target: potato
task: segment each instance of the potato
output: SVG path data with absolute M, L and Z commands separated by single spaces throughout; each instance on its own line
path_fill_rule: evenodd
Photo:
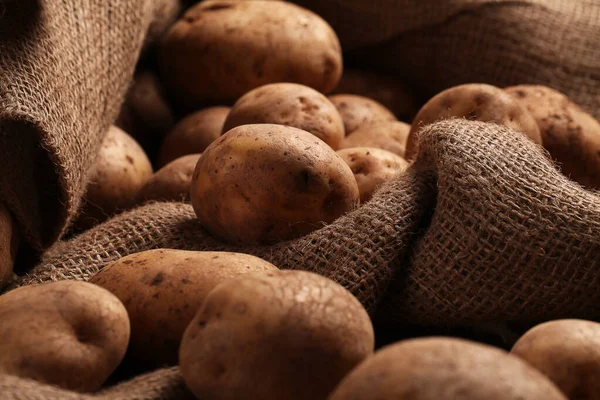
M 526 107 L 536 120 L 541 132 L 543 146 L 558 163 L 563 173 L 584 186 L 595 189 L 600 189 L 600 122 L 571 101 L 563 94 L 547 87 L 532 85 L 521 85 L 504 89 Z
M 350 69 L 346 69 L 343 73 L 342 77 L 337 87 L 333 90 L 332 94 L 353 94 L 372 99 L 383 105 L 402 121 L 411 121 L 418 110 L 418 100 L 415 95 L 404 83 L 393 77 L 362 70 Z
M 336 150 L 344 136 L 344 124 L 336 108 L 325 96 L 313 89 L 302 85 L 290 83 L 276 83 L 259 87 L 242 96 L 234 105 L 224 125 L 223 131 L 224 133 L 238 126 L 250 124 L 270 123 L 290 126 L 301 129 L 313 134 Z
M 569 399 L 578 399 L 595 400 L 600 399 L 600 324 L 595 322 L 580 320 L 557 320 L 541 324 L 533 328 L 523 335 L 512 348 L 511 353 L 521 358 L 540 371 L 556 384 Z
M 406 143 L 411 126 L 403 122 L 397 121 L 392 122 L 388 121 L 378 123 L 363 125 L 351 134 L 343 139 L 340 145 L 340 149 L 359 147 L 374 147 L 389 151 L 401 157 L 405 156 Z
M 373 352 L 374 344 L 373 328 L 368 315 L 356 298 L 340 285 L 322 276 L 302 271 L 277 271 L 279 272 L 250 274 L 222 283 L 212 291 L 186 330 L 180 347 L 180 367 L 186 384 L 199 399 L 231 400 L 236 399 L 270 399 L 305 400 L 324 399 L 347 372 Z
M 197 163 L 201 155 L 199 154 L 193 154 L 178 158 L 165 166 L 155 173 L 145 185 L 138 193 L 138 203 L 142 203 L 149 200 L 166 201 L 189 201 L 192 177 Z
M 159 65 L 162 77 L 177 98 L 188 106 L 197 108 L 203 104 L 231 103 L 250 90 L 269 83 L 288 82 L 303 84 L 323 93 L 328 93 L 337 85 L 342 73 L 342 57 L 340 43 L 334 31 L 322 18 L 308 10 L 287 2 L 262 1 L 206 0 L 190 8 L 163 38 L 159 51 Z
M 145 367 L 154 367 L 165 364 L 176 365 L 180 341 L 184 332 L 210 291 L 220 283 L 230 278 L 252 272 L 267 272 L 278 271 L 275 266 L 259 258 L 244 254 L 213 252 L 200 252 L 160 249 L 142 252 L 125 257 L 113 263 L 91 278 L 90 282 L 105 288 L 119 298 L 125 306 L 131 321 L 131 336 L 128 357 L 143 363 Z
M 9 210 L 0 202 L 0 289 L 7 285 L 12 280 L 14 264 L 20 241 L 20 235 L 16 224 Z
M 260 124 L 241 126 L 233 129 L 212 144 L 202 155 L 194 173 L 191 191 L 191 199 L 195 212 L 205 229 L 216 237 L 233 243 L 244 244 L 272 243 L 301 236 L 319 228 L 359 206 L 359 193 L 356 181 L 349 167 L 327 144 L 306 131 L 280 125 Z
M 541 144 L 542 142 L 540 131 L 532 115 L 517 101 L 501 89 L 487 84 L 465 84 L 448 89 L 436 95 L 423 106 L 414 119 L 407 143 L 405 158 L 409 160 L 415 159 L 418 151 L 418 134 L 423 127 L 440 120 L 455 117 L 462 117 L 472 120 L 501 124 L 522 132 L 536 143 Z
M 349 166 L 354 174 L 357 182 L 360 195 L 360 202 L 363 203 L 371 199 L 376 190 L 383 184 L 394 177 L 397 174 L 406 170 L 408 163 L 402 158 L 393 153 L 377 148 L 361 147 L 339 150 L 338 154 Z
M 40 285 L 26 286 L 0 296 L 0 337 L 0 373 L 31 379 L 72 390 L 90 392 L 99 389 L 112 372 L 120 363 L 127 349 L 130 331 L 128 315 L 120 301 L 108 291 L 89 283 L 73 281 L 62 281 Z
M 567 400 L 556 386 L 536 370 L 517 358 L 499 349 L 493 347 L 459 339 L 435 337 L 407 340 L 384 347 L 357 367 L 345 377 L 328 400 L 406 399 L 415 400 L 525 400 Z
M 361 96 L 345 94 L 329 96 L 329 100 L 335 105 L 342 118 L 344 124 L 346 136 L 350 135 L 362 126 L 387 121 L 397 121 L 395 115 L 381 104 L 371 99 Z
M 151 164 L 143 150 L 133 138 L 115 126 L 111 126 L 104 140 L 99 154 L 93 169 L 84 199 L 84 203 L 81 216 L 75 224 L 79 229 L 86 229 L 105 220 L 112 215 L 134 205 L 138 192 L 151 177 L 153 172 Z
M 204 109 L 189 115 L 180 121 L 165 138 L 159 152 L 158 159 L 158 165 L 163 166 L 176 159 L 186 155 L 192 154 L 201 153 L 215 140 L 221 135 L 222 131 L 223 125 L 230 111 L 229 107 L 217 106 Z

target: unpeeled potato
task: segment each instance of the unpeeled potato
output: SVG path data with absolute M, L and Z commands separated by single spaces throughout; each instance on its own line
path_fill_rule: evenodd
M 343 120 L 346 136 L 351 134 L 363 126 L 386 121 L 388 122 L 397 121 L 396 116 L 383 105 L 371 99 L 356 95 L 342 94 L 329 96 L 329 99 L 336 107 Z
M 201 155 L 199 154 L 193 154 L 181 157 L 171 162 L 156 172 L 138 192 L 138 203 L 151 200 L 164 201 L 189 201 L 192 177 L 197 163 Z
M 382 122 L 363 125 L 341 141 L 340 149 L 359 147 L 374 147 L 389 151 L 401 157 L 405 156 L 406 144 L 411 127 L 410 125 L 399 121 L 384 121 Z
M 0 202 L 0 289 L 7 285 L 12 280 L 14 264 L 20 241 L 20 237 L 18 229 L 14 220 L 9 210 Z

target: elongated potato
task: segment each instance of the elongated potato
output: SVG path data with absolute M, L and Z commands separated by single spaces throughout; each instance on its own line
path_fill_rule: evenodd
M 23 287 L 0 296 L 0 337 L 0 373 L 13 375 L 31 379 L 72 390 L 90 392 L 99 389 L 105 381 L 122 360 L 127 348 L 130 330 L 127 312 L 119 300 L 108 291 L 89 283 L 73 281 L 62 281 L 38 285 Z
M 579 399 L 596 400 L 600 399 L 600 324 L 595 322 L 580 320 L 557 320 L 541 324 L 531 329 L 520 338 L 512 348 L 511 353 L 521 358 L 540 371 L 556 384 L 569 399 Z
M 267 1 L 206 0 L 190 8 L 163 38 L 159 51 L 159 63 L 161 74 L 167 85 L 179 100 L 189 106 L 197 108 L 205 104 L 232 103 L 245 93 L 264 84 L 279 82 L 293 82 L 311 87 L 322 93 L 328 93 L 336 86 L 342 73 L 342 59 L 340 43 L 334 31 L 322 18 L 308 10 L 287 2 Z
M 340 149 L 359 147 L 374 147 L 389 151 L 401 157 L 405 156 L 406 144 L 411 127 L 410 125 L 399 121 L 385 121 L 383 122 L 363 125 L 341 141 Z
M 344 137 L 344 127 L 343 122 L 336 108 L 325 96 L 313 89 L 303 85 L 288 83 L 276 83 L 259 87 L 242 96 L 234 105 L 223 127 L 223 133 L 241 125 L 267 123 L 284 125 L 301 129 L 313 134 L 334 149 L 338 148 L 341 141 Z
M 345 135 L 348 136 L 363 126 L 386 121 L 389 122 L 398 121 L 393 113 L 381 104 L 371 99 L 361 96 L 346 94 L 337 94 L 329 97 L 330 101 L 335 105 L 343 121 L 345 129 Z
M 493 347 L 463 340 L 440 337 L 408 340 L 384 347 L 373 356 L 362 363 L 346 376 L 328 399 L 335 400 L 407 399 L 414 400 L 525 400 L 567 400 L 556 386 L 540 373 L 519 359 L 503 351 Z
M 201 155 L 199 154 L 192 154 L 177 159 L 171 162 L 156 172 L 138 193 L 138 204 L 149 200 L 166 201 L 189 201 L 192 177 L 197 163 Z
M 194 173 L 191 191 L 192 205 L 204 228 L 213 235 L 224 240 L 242 244 L 272 243 L 304 235 L 325 225 L 357 207 L 359 203 L 359 194 L 356 181 L 349 167 L 327 144 L 306 131 L 280 125 L 260 124 L 241 126 L 233 129 L 212 144 L 202 155 Z
M 212 291 L 186 330 L 180 349 L 180 366 L 186 384 L 199 399 L 227 400 L 232 399 L 270 399 L 307 400 L 324 399 L 347 372 L 373 352 L 374 335 L 369 316 L 358 300 L 340 285 L 322 276 L 302 271 L 281 271 L 264 274 L 250 274 L 223 283 Z
M 568 99 L 565 95 L 548 87 L 533 85 L 521 85 L 504 89 L 526 107 L 535 119 L 541 131 L 543 146 L 557 162 L 563 173 L 584 186 L 595 189 L 600 189 L 600 122 Z
M 16 223 L 8 209 L 0 202 L 0 289 L 7 285 L 12 280 L 14 264 L 20 241 L 20 235 Z
M 91 278 L 90 282 L 109 290 L 122 301 L 126 308 L 131 320 L 131 336 L 128 357 L 143 364 L 145 368 L 176 364 L 180 341 L 186 328 L 211 290 L 224 280 L 252 272 L 267 272 L 278 271 L 275 266 L 259 258 L 244 254 L 213 252 L 200 252 L 160 249 L 142 252 L 125 257 L 108 266 Z

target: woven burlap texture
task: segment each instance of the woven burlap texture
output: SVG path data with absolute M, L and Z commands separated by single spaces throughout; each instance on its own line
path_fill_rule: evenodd
M 480 82 L 503 86 L 525 83 L 548 85 L 563 92 L 597 118 L 600 117 L 600 2 L 596 0 L 408 0 L 296 0 L 301 4 L 316 11 L 332 25 L 340 37 L 343 49 L 353 51 L 349 58 L 365 66 L 380 69 L 398 74 L 430 96 L 446 88 L 463 83 Z

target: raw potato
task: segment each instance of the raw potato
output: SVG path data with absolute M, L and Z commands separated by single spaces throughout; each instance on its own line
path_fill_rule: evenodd
M 158 158 L 158 165 L 163 166 L 176 159 L 189 154 L 201 153 L 214 141 L 221 135 L 224 123 L 230 111 L 229 107 L 217 106 L 204 109 L 189 115 L 180 121 L 165 138 L 161 147 Z
M 403 158 L 405 153 L 407 139 L 410 131 L 411 126 L 403 122 L 397 121 L 392 122 L 386 121 L 384 122 L 364 125 L 342 140 L 340 145 L 340 149 L 359 147 L 374 147 L 389 151 Z
M 313 89 L 302 85 L 290 83 L 276 83 L 259 87 L 242 96 L 234 105 L 224 125 L 223 134 L 240 125 L 267 123 L 290 126 L 310 132 L 334 149 L 338 148 L 341 141 L 344 137 L 344 124 L 336 108 L 325 96 Z
M 308 10 L 287 2 L 262 1 L 208 0 L 191 7 L 163 38 L 159 51 L 159 65 L 163 79 L 179 100 L 188 106 L 197 108 L 205 104 L 231 103 L 250 90 L 268 83 L 283 82 L 299 83 L 313 88 L 322 93 L 328 93 L 337 85 L 342 73 L 342 57 L 340 43 L 334 31 L 322 18 Z
M 335 105 L 342 118 L 344 124 L 346 137 L 362 127 L 362 126 L 386 121 L 397 121 L 395 115 L 381 104 L 371 99 L 361 96 L 345 94 L 334 95 L 329 97 L 330 101 Z
M 0 296 L 0 337 L 0 373 L 31 379 L 76 391 L 90 392 L 98 390 L 124 357 L 129 340 L 130 328 L 127 312 L 119 300 L 108 291 L 89 283 L 74 281 L 61 281 L 40 285 L 26 286 Z
M 356 148 L 351 148 L 337 151 L 339 156 L 348 164 L 354 174 L 358 185 L 360 196 L 360 202 L 363 203 L 371 199 L 376 190 L 383 184 L 391 179 L 397 174 L 406 170 L 408 163 L 401 157 L 393 153 L 377 148 L 360 147 Z
M 183 201 L 188 202 L 190 198 L 191 183 L 193 174 L 198 161 L 201 155 L 199 154 L 192 154 L 177 159 L 171 162 L 156 172 L 138 193 L 138 204 L 150 200 L 165 201 Z
M 260 124 L 241 126 L 233 129 L 212 144 L 202 155 L 194 173 L 191 192 L 192 205 L 204 228 L 214 236 L 227 241 L 239 244 L 273 243 L 301 236 L 317 229 L 359 206 L 359 193 L 356 181 L 349 167 L 327 144 L 306 131 L 280 125 Z
M 122 301 L 126 308 L 131 321 L 131 336 L 128 357 L 140 362 L 146 367 L 156 367 L 163 364 L 176 365 L 180 341 L 184 332 L 210 291 L 220 283 L 230 278 L 252 272 L 267 272 L 278 271 L 275 266 L 259 258 L 244 254 L 213 252 L 200 252 L 160 249 L 134 254 L 123 258 L 110 265 L 94 276 L 90 281 L 110 291 Z
M 281 271 L 267 274 L 253 274 L 225 282 L 212 291 L 185 332 L 180 349 L 180 367 L 186 384 L 199 399 L 229 400 L 240 399 L 271 399 L 304 400 L 324 399 L 347 372 L 373 352 L 374 344 L 373 328 L 368 315 L 356 298 L 340 285 L 322 276 L 302 271 Z
M 532 85 L 521 85 L 504 89 L 526 107 L 535 119 L 541 131 L 543 146 L 558 163 L 563 173 L 584 186 L 595 189 L 600 189 L 600 122 L 571 101 L 563 94 L 547 87 Z
M 20 237 L 17 226 L 9 210 L 0 202 L 0 289 L 7 285 L 12 280 L 14 264 L 20 241 Z
M 346 68 L 338 85 L 331 94 L 353 94 L 369 98 L 376 101 L 384 106 L 397 116 L 401 121 L 411 121 L 418 110 L 418 100 L 412 91 L 402 82 L 393 77 L 366 71 Z
M 415 118 L 407 141 L 406 154 L 406 160 L 415 159 L 418 151 L 418 133 L 423 127 L 440 120 L 455 117 L 462 117 L 467 119 L 500 124 L 522 132 L 536 143 L 542 144 L 540 131 L 534 118 L 519 102 L 500 88 L 485 84 L 465 84 L 448 89 L 436 95 L 423 106 Z
M 578 399 L 595 400 L 600 399 L 600 324 L 595 322 L 580 320 L 558 320 L 541 324 L 533 328 L 518 340 L 510 352 L 521 358 L 540 371 L 556 384 L 569 399 Z
M 141 147 L 133 138 L 115 126 L 111 126 L 104 140 L 99 154 L 93 169 L 84 200 L 82 214 L 75 225 L 80 229 L 87 229 L 105 220 L 112 215 L 134 205 L 138 192 L 151 177 L 153 172 L 151 163 Z
M 566 400 L 556 386 L 536 370 L 517 358 L 497 348 L 463 340 L 447 338 L 426 338 L 408 340 L 385 347 L 377 352 L 347 375 L 328 400 L 361 400 L 384 399 L 437 400 Z

